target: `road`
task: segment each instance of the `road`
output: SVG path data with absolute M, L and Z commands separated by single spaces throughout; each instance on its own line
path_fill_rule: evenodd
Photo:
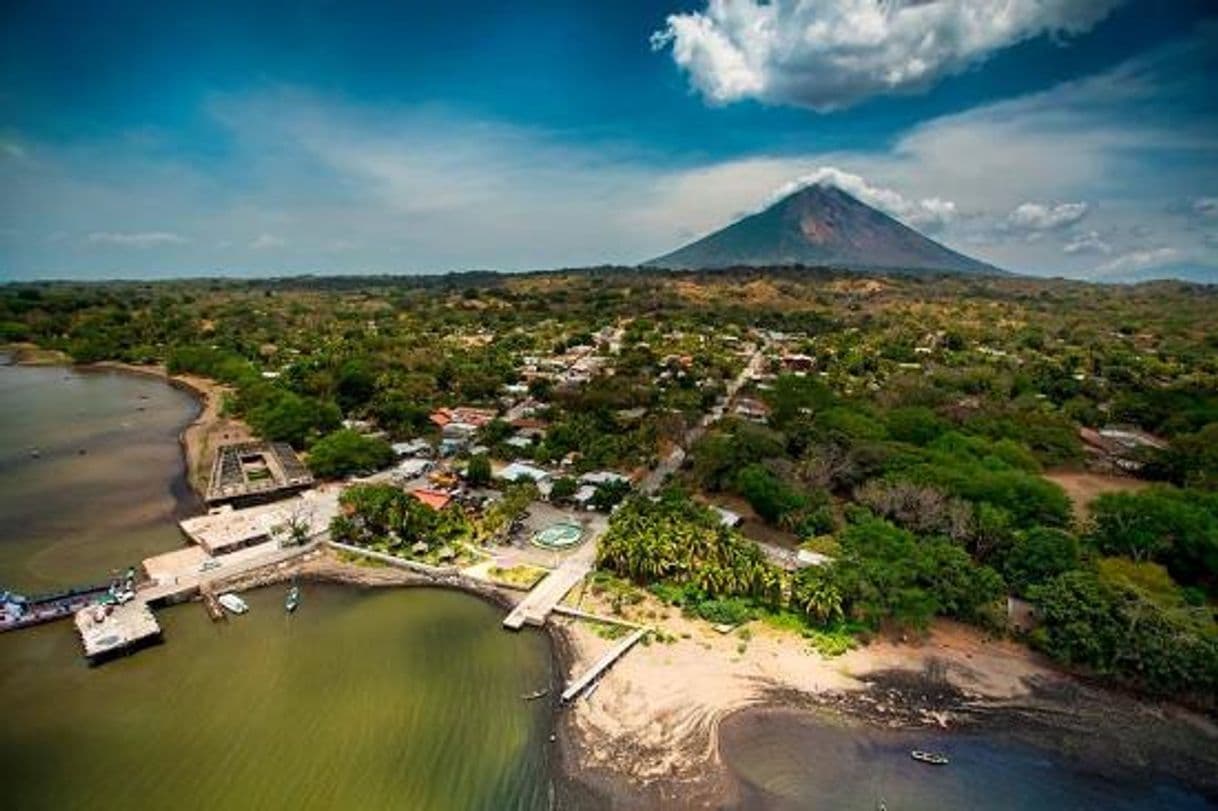
M 767 344 L 763 341 L 746 363 L 743 369 L 727 386 L 721 404 L 717 404 L 699 420 L 698 424 L 687 431 L 681 444 L 676 447 L 655 466 L 641 482 L 639 488 L 644 494 L 651 495 L 658 491 L 668 476 L 676 472 L 684 462 L 688 451 L 702 436 L 708 428 L 723 418 L 729 411 L 739 391 L 749 380 L 751 375 L 759 370 L 764 361 L 764 352 Z

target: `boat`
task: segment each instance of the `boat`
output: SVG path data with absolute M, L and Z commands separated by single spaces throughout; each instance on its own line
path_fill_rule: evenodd
M 285 602 L 285 610 L 289 613 L 294 612 L 298 606 L 300 601 L 300 592 L 298 586 L 294 585 L 289 590 Z
M 913 750 L 910 754 L 914 760 L 931 765 L 938 765 L 936 766 L 946 765 L 950 762 L 948 757 L 944 754 L 935 752 L 930 752 L 919 750 Z
M 544 688 L 522 695 L 522 699 L 526 701 L 533 701 L 545 697 L 549 692 L 549 688 Z
M 229 611 L 235 614 L 242 614 L 247 612 L 249 608 L 246 602 L 236 594 L 230 593 L 220 594 L 217 600 L 220 605 Z

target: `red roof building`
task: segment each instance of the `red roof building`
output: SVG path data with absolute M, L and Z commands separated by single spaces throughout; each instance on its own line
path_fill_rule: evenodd
M 437 511 L 443 510 L 452 500 L 452 496 L 448 493 L 442 491 L 423 488 L 419 488 L 411 491 L 409 493 L 423 504 Z

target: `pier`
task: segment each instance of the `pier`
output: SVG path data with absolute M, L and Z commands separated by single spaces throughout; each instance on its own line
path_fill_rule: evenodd
M 632 648 L 650 630 L 646 628 L 638 628 L 600 658 L 586 671 L 580 676 L 569 684 L 561 696 L 562 703 L 567 703 L 575 699 L 597 679 Z
M 82 641 L 87 659 L 94 663 L 160 640 L 161 629 L 148 605 L 142 600 L 136 599 L 124 604 L 111 606 L 95 605 L 82 609 L 75 614 L 75 624 Z
M 585 553 L 571 556 L 535 586 L 503 621 L 504 627 L 513 630 L 519 630 L 525 624 L 541 626 L 565 595 L 591 571 L 591 557 Z

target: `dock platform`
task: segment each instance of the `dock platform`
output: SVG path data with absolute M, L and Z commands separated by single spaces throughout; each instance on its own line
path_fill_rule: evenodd
M 86 656 L 91 664 L 160 640 L 161 630 L 151 610 L 145 602 L 137 599 L 122 605 L 110 606 L 91 606 L 77 612 L 75 616 L 76 628 L 81 637 Z
M 536 626 L 543 625 L 551 612 L 569 591 L 585 577 L 591 569 L 590 562 L 583 556 L 570 558 L 556 569 L 552 571 L 539 583 L 535 586 L 503 621 L 504 627 L 513 630 L 519 630 L 526 623 Z

